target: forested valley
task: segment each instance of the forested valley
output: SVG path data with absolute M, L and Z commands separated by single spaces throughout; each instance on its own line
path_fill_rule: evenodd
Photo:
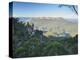
M 26 25 L 24 24 L 26 23 L 20 22 L 18 18 L 14 18 L 12 17 L 10 18 L 8 19 L 11 20 L 12 20 L 12 40 L 13 38 L 12 42 L 13 52 L 13 57 L 15 58 L 19 57 L 17 58 L 22 57 L 29 57 L 44 56 L 49 56 L 64 55 L 68 55 L 77 54 L 78 52 L 78 34 L 77 34 L 73 37 L 70 36 L 70 37 L 61 38 L 61 37 L 58 38 L 57 36 L 57 38 L 53 36 L 49 36 L 47 37 L 43 35 L 43 31 L 36 29 L 38 30 L 34 30 L 32 27 L 34 26 L 34 24 L 30 25 L 28 21 Z

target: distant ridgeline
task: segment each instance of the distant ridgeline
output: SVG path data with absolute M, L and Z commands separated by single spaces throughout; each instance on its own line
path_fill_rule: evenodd
M 74 23 L 70 21 L 70 22 L 65 19 L 60 17 L 56 18 L 52 17 L 30 17 L 24 18 L 26 17 L 21 18 L 20 16 L 19 20 L 25 23 L 26 26 L 28 21 L 30 23 L 28 24 L 33 24 L 34 26 L 33 27 L 35 31 L 36 29 L 39 30 L 43 31 L 43 33 L 45 36 L 49 36 L 52 35 L 50 36 L 60 37 L 64 37 L 75 36 L 76 35 L 78 31 L 77 32 L 78 27 L 77 23 Z

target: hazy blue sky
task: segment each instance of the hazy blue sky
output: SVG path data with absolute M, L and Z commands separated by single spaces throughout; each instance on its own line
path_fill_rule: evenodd
M 58 17 L 71 18 L 77 18 L 77 16 L 70 8 L 66 7 L 60 7 L 62 8 L 58 7 L 60 5 L 58 4 L 45 4 L 35 3 L 37 4 L 33 3 L 28 3 L 18 2 L 14 2 L 13 5 L 13 17 Z

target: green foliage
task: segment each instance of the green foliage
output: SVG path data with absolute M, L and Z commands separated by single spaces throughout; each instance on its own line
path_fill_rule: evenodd
M 35 35 L 33 36 L 30 35 L 26 28 L 26 27 L 30 25 L 28 22 L 26 26 L 25 25 L 23 22 L 19 22 L 17 18 L 13 18 L 10 20 L 13 20 L 13 24 L 12 22 L 13 26 L 12 29 L 13 27 L 13 33 L 12 31 L 13 35 L 13 56 L 16 57 L 29 57 L 33 56 L 31 57 L 36 56 L 46 56 L 61 55 L 76 54 L 78 53 L 78 40 L 77 42 L 78 38 L 77 40 L 78 36 L 76 35 L 75 37 L 63 38 L 65 39 L 59 38 L 55 39 L 54 37 L 50 38 L 52 37 L 47 37 L 43 36 L 43 39 L 44 43 L 41 43 L 40 40 L 39 36 L 40 36 L 41 31 L 37 31 Z

